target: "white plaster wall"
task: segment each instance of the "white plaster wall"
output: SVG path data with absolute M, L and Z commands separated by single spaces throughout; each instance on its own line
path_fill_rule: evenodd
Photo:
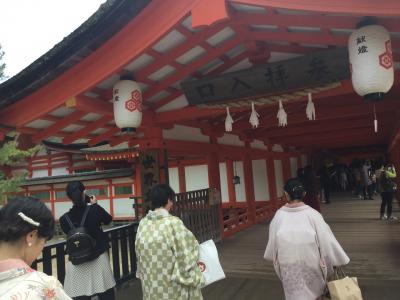
M 308 161 L 307 156 L 308 155 L 301 155 L 301 161 L 302 167 L 305 167 L 306 166 Z
M 272 148 L 272 151 L 277 152 L 283 152 L 283 150 L 282 146 L 278 144 L 274 144 Z
M 134 201 L 133 199 L 125 198 L 114 198 L 113 202 L 114 208 L 114 217 L 119 218 L 131 218 L 135 216 L 133 206 Z
M 46 169 L 42 169 L 44 170 L 33 170 L 32 173 L 32 178 L 48 177 L 48 170 Z
M 29 186 L 28 189 L 30 191 L 48 191 L 50 190 L 49 186 L 45 185 L 35 185 L 37 186 L 33 185 L 35 186 Z
M 163 137 L 166 139 L 182 140 L 187 141 L 193 141 L 209 143 L 209 137 L 205 135 L 204 136 L 199 128 L 196 128 L 187 126 L 175 125 L 174 128 L 167 130 L 163 130 Z
M 62 167 L 60 168 L 53 168 L 52 171 L 52 176 L 66 175 L 70 174 L 69 173 L 67 169 L 67 167 Z
M 179 193 L 184 191 L 180 191 L 179 184 L 179 178 L 178 167 L 173 167 L 175 168 L 169 168 L 169 184 L 176 193 Z
M 55 219 L 59 219 L 63 214 L 69 211 L 69 210 L 72 206 L 72 202 L 68 201 L 66 202 L 56 202 L 55 205 Z
M 299 167 L 298 166 L 298 162 L 297 157 L 290 157 L 290 163 L 291 173 L 291 177 L 297 177 L 297 171 Z
M 113 178 L 112 181 L 114 184 L 124 183 L 128 183 L 132 184 L 133 183 L 133 179 L 129 177 L 126 177 L 122 178 Z
M 239 146 L 244 146 L 244 142 L 240 140 L 238 136 L 237 135 L 229 134 L 223 134 L 225 135 L 219 138 L 218 137 L 217 143 L 220 144 L 230 145 Z
M 99 205 L 105 209 L 109 214 L 110 212 L 110 201 L 109 199 L 105 199 L 103 200 L 97 200 L 98 205 Z
M 257 201 L 266 201 L 270 200 L 269 189 L 267 171 L 266 164 L 266 160 L 253 160 L 252 162 L 254 187 L 255 199 Z
M 279 197 L 283 196 L 283 189 L 284 185 L 283 178 L 282 161 L 280 160 L 274 160 L 274 166 L 276 181 L 277 196 Z
M 266 145 L 262 141 L 258 140 L 254 140 L 250 145 L 251 148 L 260 149 L 266 150 L 268 149 Z
M 241 161 L 235 161 L 234 164 L 234 175 L 235 173 L 235 162 L 236 164 L 236 175 L 240 177 L 240 184 L 236 184 L 235 186 L 236 202 L 246 202 L 245 184 L 244 177 L 244 173 L 243 162 Z
M 207 165 L 197 165 L 195 166 L 186 166 L 185 168 L 185 172 L 186 190 L 189 191 L 197 190 L 201 189 L 205 189 L 209 187 L 208 174 L 208 169 Z
M 221 197 L 222 203 L 226 203 L 229 202 L 229 197 L 227 183 L 227 175 L 226 164 L 225 162 L 223 163 L 219 163 L 220 180 L 221 190 Z

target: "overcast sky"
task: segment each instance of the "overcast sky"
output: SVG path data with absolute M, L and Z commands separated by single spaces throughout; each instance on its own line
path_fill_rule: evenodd
M 57 43 L 74 30 L 94 13 L 105 0 L 0 0 L 0 43 L 5 54 L 3 60 L 6 64 L 6 75 L 10 77 L 16 74 L 49 50 Z

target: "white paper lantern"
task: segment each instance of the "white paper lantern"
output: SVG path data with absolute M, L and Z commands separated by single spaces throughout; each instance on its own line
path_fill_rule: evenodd
M 390 36 L 387 30 L 383 27 L 379 25 L 367 25 L 356 30 L 350 35 L 348 44 L 349 52 L 350 67 L 352 74 L 352 82 L 355 92 L 367 100 L 378 100 L 382 99 L 384 93 L 387 93 L 393 85 L 394 77 L 393 61 Z
M 122 129 L 127 128 L 137 128 L 141 125 L 142 117 L 142 94 L 139 86 L 137 82 L 130 80 L 121 80 L 114 85 L 113 90 L 113 102 L 114 114 L 115 122 L 118 127 Z

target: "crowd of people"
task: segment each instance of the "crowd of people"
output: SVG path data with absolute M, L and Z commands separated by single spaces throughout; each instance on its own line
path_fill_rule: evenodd
M 329 163 L 324 163 L 317 173 L 310 165 L 298 170 L 298 177 L 303 184 L 307 192 L 306 196 L 304 200 L 308 205 L 320 212 L 320 203 L 330 204 L 331 198 L 331 193 L 341 191 L 352 192 L 355 197 L 366 200 L 372 200 L 379 195 L 381 199 L 380 220 L 397 220 L 397 217 L 392 215 L 392 203 L 397 189 L 396 180 L 397 175 L 394 165 L 389 163 L 385 163 L 380 160 L 374 160 L 366 159 L 364 160 L 354 160 L 350 165 Z
M 54 234 L 55 220 L 46 205 L 33 197 L 18 197 L 9 201 L 0 211 L 0 299 L 86 300 L 96 296 L 101 300 L 115 300 L 115 282 L 108 257 L 109 241 L 101 226 L 111 222 L 112 218 L 97 202 L 95 197 L 86 194 L 84 185 L 80 182 L 72 182 L 67 185 L 66 192 L 74 206 L 60 218 L 60 225 L 67 237 L 67 250 L 70 260 L 67 265 L 64 287 L 54 278 L 29 267 L 42 251 L 45 244 Z M 326 289 L 326 283 L 333 275 L 334 268 L 349 263 L 349 259 L 320 214 L 319 196 L 322 188 L 326 202 L 329 203 L 331 188 L 354 189 L 355 195 L 361 195 L 366 199 L 372 198 L 375 191 L 380 191 L 382 198 L 380 219 L 393 219 L 391 205 L 396 187 L 394 180 L 397 176 L 393 165 L 387 164 L 378 168 L 368 160 L 359 165 L 349 166 L 326 164 L 316 173 L 310 165 L 298 170 L 298 178 L 289 179 L 284 186 L 284 194 L 288 203 L 278 210 L 270 224 L 268 241 L 264 258 L 273 262 L 277 275 L 281 279 L 286 299 L 307 300 L 321 299 Z M 157 300 L 162 299 L 179 300 L 183 299 L 202 300 L 201 288 L 205 285 L 203 275 L 198 265 L 199 244 L 192 232 L 188 230 L 180 219 L 170 214 L 175 194 L 169 185 L 157 185 L 150 192 L 149 197 L 153 209 L 140 221 L 136 236 L 135 247 L 137 259 L 137 277 L 142 281 L 143 300 Z

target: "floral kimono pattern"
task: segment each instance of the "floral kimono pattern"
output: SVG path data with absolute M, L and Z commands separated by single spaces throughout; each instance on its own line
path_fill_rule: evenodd
M 199 245 L 193 234 L 187 229 L 179 218 L 170 215 L 165 209 L 157 211 L 150 211 L 146 217 L 140 222 L 136 238 L 137 270 L 137 277 L 142 281 L 143 300 L 182 300 L 186 299 L 195 300 L 202 300 L 201 288 L 204 283 L 203 276 L 197 264 L 198 259 Z
M 0 262 L 0 299 L 3 300 L 71 300 L 71 298 L 65 294 L 59 281 L 55 278 L 34 270 L 21 261 L 17 260 L 6 261 Z

